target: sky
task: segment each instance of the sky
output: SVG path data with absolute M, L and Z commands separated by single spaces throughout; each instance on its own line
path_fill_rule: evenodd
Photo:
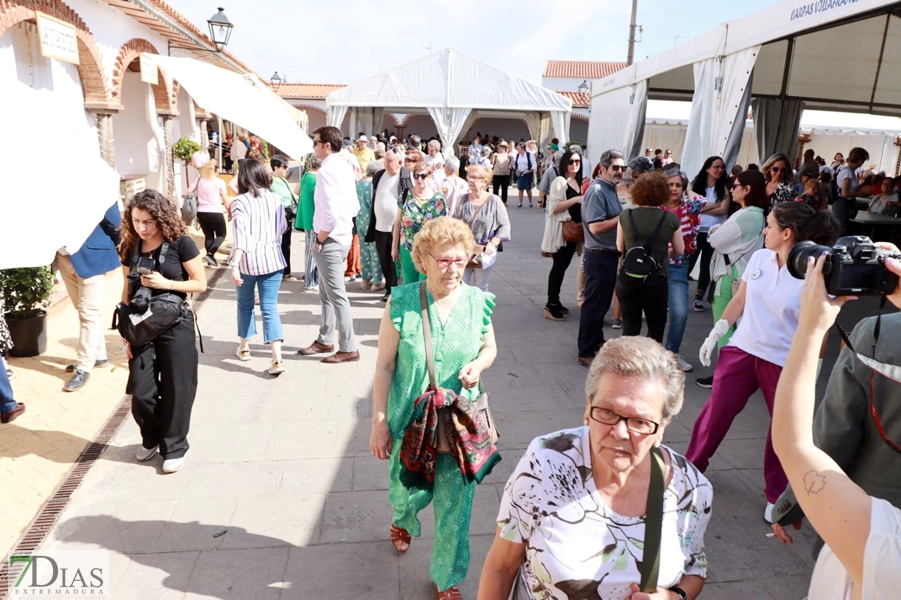
M 221 3 L 234 27 L 228 49 L 267 81 L 275 70 L 286 82 L 350 84 L 428 55 L 449 47 L 538 84 L 547 60 L 626 61 L 631 4 L 628 0 L 568 0 L 557 2 L 530 0 L 503 2 L 495 0 L 453 0 L 449 2 L 416 2 L 409 0 L 258 0 Z M 675 43 L 685 43 L 726 21 L 735 20 L 775 3 L 771 0 L 744 0 L 740 3 L 704 0 L 639 0 L 637 22 L 643 29 L 635 48 L 636 61 L 671 49 Z M 219 2 L 195 0 L 168 0 L 171 5 L 204 31 Z M 565 6 L 569 10 L 548 9 Z

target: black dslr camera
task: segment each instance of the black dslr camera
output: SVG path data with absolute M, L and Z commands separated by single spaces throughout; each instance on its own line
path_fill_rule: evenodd
M 146 275 L 153 272 L 154 262 L 152 258 L 145 257 L 141 257 L 133 271 L 129 273 L 129 285 L 131 293 L 129 302 L 132 312 L 142 314 L 147 310 L 152 294 L 152 290 L 142 285 L 140 279 L 142 275 Z
M 846 236 L 838 239 L 834 247 L 818 245 L 810 241 L 799 242 L 790 250 L 787 267 L 792 276 L 799 279 L 804 279 L 807 269 L 807 261 L 809 257 L 818 258 L 823 254 L 827 254 L 823 269 L 827 292 L 834 296 L 857 295 L 882 295 L 891 294 L 896 289 L 899 280 L 898 276 L 889 271 L 885 265 L 886 258 L 901 259 L 901 255 L 887 252 L 876 247 L 870 238 L 863 236 Z

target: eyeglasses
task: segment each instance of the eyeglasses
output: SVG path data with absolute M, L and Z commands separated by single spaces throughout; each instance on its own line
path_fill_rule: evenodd
M 475 182 L 481 181 L 485 181 L 487 180 L 483 177 L 479 176 L 468 176 L 466 181 Z
M 314 147 L 318 144 L 324 143 L 321 141 L 323 140 L 315 139 L 314 139 L 313 142 Z
M 447 269 L 453 264 L 459 269 L 464 269 L 468 261 L 468 257 L 457 258 L 435 257 L 434 255 L 430 255 L 436 262 L 439 268 L 443 269 Z
M 616 171 L 620 171 L 620 172 L 625 170 L 625 165 L 611 165 L 607 168 Z
M 735 188 L 745 187 L 743 184 L 739 183 L 734 183 L 731 185 L 731 189 L 737 189 Z
M 772 167 L 771 170 L 773 172 L 787 173 L 790 169 L 786 167 L 781 168 L 777 167 Z
M 624 417 L 602 407 L 591 407 L 590 412 L 591 419 L 602 424 L 609 426 L 615 426 L 623 419 L 626 423 L 626 427 L 631 431 L 643 435 L 650 435 L 656 433 L 659 427 L 659 424 L 649 420 L 636 417 Z
M 415 173 L 411 175 L 414 180 L 426 180 L 429 176 L 428 174 L 424 173 Z

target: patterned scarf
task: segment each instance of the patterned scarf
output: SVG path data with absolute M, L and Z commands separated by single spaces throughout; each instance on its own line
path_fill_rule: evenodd
M 431 490 L 434 483 L 437 465 L 439 432 L 439 425 L 443 423 L 452 455 L 466 481 L 480 483 L 501 458 L 495 445 L 491 443 L 490 436 L 479 412 L 475 410 L 469 400 L 457 396 L 453 391 L 440 388 L 436 391 L 430 389 L 417 399 L 414 406 L 413 419 L 405 431 L 400 456 L 402 465 L 401 480 L 406 487 Z M 446 418 L 439 421 L 439 409 L 446 411 Z

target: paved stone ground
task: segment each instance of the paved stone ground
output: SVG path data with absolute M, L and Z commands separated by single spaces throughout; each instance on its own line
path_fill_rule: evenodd
M 287 372 L 277 379 L 265 374 L 269 351 L 257 343 L 250 363 L 235 359 L 235 293 L 230 281 L 223 277 L 199 312 L 205 345 L 186 468 L 178 474 L 163 476 L 159 457 L 145 464 L 135 464 L 134 453 L 140 441 L 136 427 L 129 419 L 74 496 L 44 548 L 111 550 L 113 598 L 322 599 L 365 598 L 414 599 L 434 597 L 428 574 L 433 527 L 430 509 L 423 512 L 423 536 L 400 558 L 387 540 L 390 511 L 386 496 L 387 464 L 373 459 L 368 450 L 372 379 L 382 305 L 378 294 L 355 291 L 351 294 L 362 358 L 357 364 L 325 365 L 292 352 L 315 339 L 319 316 L 318 297 L 302 292 L 302 283 L 284 283 L 279 301 L 287 340 Z M 495 529 L 494 521 L 504 482 L 530 440 L 540 434 L 582 423 L 585 369 L 576 364 L 575 264 L 569 268 L 562 301 L 573 308 L 573 318 L 562 324 L 542 318 L 549 261 L 540 257 L 538 247 L 544 220 L 540 210 L 511 208 L 514 238 L 501 257 L 491 289 L 499 296 L 494 318 L 499 346 L 498 359 L 484 377 L 501 433 L 503 461 L 476 493 L 471 532 L 473 556 L 468 579 L 461 586 L 465 598 L 475 598 L 481 568 Z M 762 454 L 769 417 L 758 393 L 737 420 L 707 472 L 715 490 L 714 515 L 706 536 L 710 571 L 704 597 L 737 599 L 803 599 L 813 563 L 810 554 L 812 534 L 808 527 L 797 533 L 793 547 L 765 537 Z M 708 392 L 694 385 L 694 376 L 709 374 L 709 369 L 697 369 L 687 379 L 685 409 L 667 430 L 666 442 L 682 452 Z M 710 312 L 691 314 L 683 350 L 691 362 L 712 324 Z M 300 265 L 301 235 L 295 236 L 295 264 Z M 838 343 L 832 339 L 826 370 L 834 359 Z M 875 305 L 861 301 L 854 310 L 869 311 Z M 848 314 L 841 321 L 851 325 L 858 315 Z

